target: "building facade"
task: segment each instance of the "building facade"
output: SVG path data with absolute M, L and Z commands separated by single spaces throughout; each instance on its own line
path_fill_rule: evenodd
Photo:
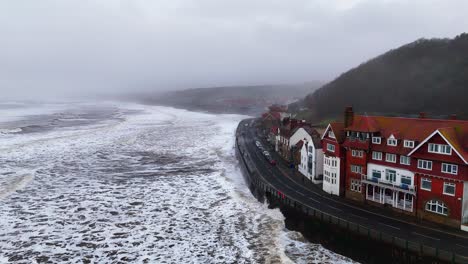
M 316 184 L 321 183 L 323 179 L 323 156 L 322 145 L 318 133 L 314 130 L 309 129 L 309 134 L 311 134 L 307 140 L 304 140 L 301 151 L 301 162 L 298 167 L 299 172 L 312 182 Z
M 345 194 L 347 198 L 366 202 L 373 205 L 384 206 L 403 213 L 410 214 L 422 219 L 468 230 L 468 192 L 467 188 L 468 178 L 468 121 L 443 119 L 429 119 L 422 115 L 418 118 L 411 118 L 355 115 L 351 108 L 347 108 L 345 114 L 344 130 L 347 135 L 342 145 L 345 150 Z
M 345 190 L 345 150 L 342 145 L 344 138 L 344 123 L 335 122 L 329 124 L 326 129 L 321 138 L 322 142 L 323 162 L 323 190 L 328 193 L 339 196 L 343 195 Z

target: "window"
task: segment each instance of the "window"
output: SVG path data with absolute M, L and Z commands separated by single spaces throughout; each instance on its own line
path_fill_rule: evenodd
M 361 193 L 361 181 L 359 180 L 352 179 L 351 182 L 350 190 L 352 191 Z
M 410 157 L 404 156 L 400 156 L 400 164 L 406 165 L 410 165 Z
M 422 178 L 421 181 L 421 189 L 424 190 L 431 191 L 432 186 L 432 182 L 431 179 L 426 178 Z
M 381 138 L 379 137 L 372 137 L 372 143 L 375 144 L 381 144 Z
M 365 151 L 359 150 L 352 150 L 352 156 L 355 157 L 363 157 L 363 152 Z
M 336 138 L 333 131 L 329 131 L 328 134 L 328 135 L 330 138 L 334 138 L 335 139 Z
M 324 173 L 324 181 L 329 183 L 330 182 L 330 178 L 329 174 L 331 174 L 329 172 L 325 170 Z
M 396 154 L 391 154 L 387 153 L 386 156 L 386 161 L 389 162 L 396 163 Z
M 441 170 L 442 172 L 456 175 L 458 172 L 458 166 L 453 164 L 442 163 L 442 170 Z
M 372 156 L 373 159 L 376 160 L 382 160 L 382 152 L 379 152 L 373 151 Z
M 448 209 L 446 205 L 442 202 L 437 200 L 431 200 L 426 203 L 426 211 L 432 212 L 443 215 L 448 215 Z
M 418 168 L 428 170 L 432 170 L 432 161 L 422 160 L 418 160 Z
M 404 140 L 404 147 L 407 148 L 414 148 L 414 146 L 415 142 L 413 141 L 408 140 Z
M 337 160 L 332 160 L 332 165 L 333 167 L 337 167 Z
M 451 148 L 449 145 L 439 144 L 429 143 L 428 146 L 428 152 L 433 153 L 443 154 L 447 155 L 451 155 Z
M 385 179 L 390 182 L 395 182 L 396 180 L 396 172 L 395 170 L 391 170 L 387 169 L 385 170 L 386 172 Z
M 329 144 L 328 142 L 327 146 L 327 150 L 331 152 L 335 152 L 335 146 L 333 144 Z
M 377 170 L 372 170 L 372 177 L 375 179 L 381 179 L 381 171 Z
M 397 141 L 398 140 L 394 139 L 389 138 L 388 140 L 387 138 L 387 145 L 392 146 L 397 146 Z
M 331 182 L 332 184 L 336 184 L 337 180 L 337 174 L 335 173 L 331 173 Z
M 401 178 L 401 184 L 410 185 L 412 185 L 412 178 L 409 176 L 402 175 Z
M 455 196 L 455 185 L 454 183 L 450 183 L 444 182 L 443 190 L 443 194 L 448 195 Z
M 351 165 L 351 172 L 359 174 L 363 173 L 362 172 L 362 167 L 360 166 L 355 165 Z
M 311 153 L 313 152 L 313 147 L 311 146 L 308 147 L 308 152 Z

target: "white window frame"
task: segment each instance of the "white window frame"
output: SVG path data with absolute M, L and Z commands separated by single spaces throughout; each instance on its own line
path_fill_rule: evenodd
M 443 194 L 446 195 L 451 196 L 455 196 L 456 190 L 456 185 L 455 183 L 445 182 L 444 181 L 443 188 Z M 446 192 L 446 187 L 449 186 L 453 187 L 453 193 L 450 193 Z
M 458 165 L 445 163 L 442 163 L 441 170 L 441 172 L 450 174 L 457 175 L 458 173 Z M 452 169 L 448 170 L 449 166 Z
M 432 171 L 433 165 L 432 161 L 425 160 L 421 159 L 418 159 L 418 162 L 417 167 L 420 169 Z M 423 166 L 421 165 L 425 164 L 430 165 L 430 168 L 426 168 Z
M 428 146 L 428 151 L 429 153 L 433 153 L 445 155 L 451 155 L 452 153 L 452 147 L 449 145 L 445 144 L 441 144 L 429 143 Z M 449 151 L 447 152 L 446 152 L 441 149 L 446 149 L 447 147 Z
M 405 165 L 410 165 L 411 163 L 411 157 L 401 155 L 400 158 L 400 164 Z
M 386 153 L 385 157 L 386 155 L 386 157 L 385 161 L 387 162 L 396 163 L 397 155 L 395 154 L 390 153 Z M 393 157 L 393 159 L 390 159 L 390 157 Z
M 379 137 L 372 137 L 372 143 L 375 144 L 381 144 L 381 138 Z
M 362 159 L 363 155 L 363 151 L 361 150 L 352 150 L 352 156 L 355 157 L 361 157 Z
M 363 169 L 362 166 L 356 165 L 351 165 L 351 172 L 354 173 L 358 174 L 362 174 Z
M 441 215 L 448 216 L 448 208 L 446 204 L 440 201 L 436 200 L 431 200 L 427 202 L 425 206 L 425 210 L 429 212 L 435 213 Z M 427 209 L 434 205 L 435 205 L 437 209 L 435 211 L 431 209 Z M 444 213 L 444 211 L 447 211 L 447 213 Z M 439 213 L 439 208 L 441 209 Z
M 334 132 L 331 130 L 328 132 L 328 136 L 331 138 L 336 139 Z
M 382 152 L 373 151 L 372 154 L 372 159 L 375 160 L 382 160 L 383 154 Z M 376 157 L 379 156 L 380 156 L 380 158 Z
M 362 184 L 360 180 L 352 179 L 351 178 L 350 190 L 352 191 L 361 193 L 362 191 Z
M 413 184 L 413 178 L 410 176 L 405 175 L 401 175 L 400 178 L 400 180 L 401 184 L 405 184 L 407 183 L 403 183 L 403 179 L 409 179 L 410 182 L 411 183 L 406 185 L 412 186 Z
M 429 178 L 421 178 L 421 190 L 432 191 L 432 180 Z M 423 185 L 423 181 L 425 182 L 429 182 L 431 187 L 429 188 L 424 188 Z
M 392 138 L 388 138 L 387 141 L 387 145 L 390 146 L 397 146 L 397 139 Z
M 404 140 L 404 147 L 407 148 L 414 148 L 415 144 L 415 142 L 411 140 Z
M 327 144 L 327 151 L 334 152 L 335 152 L 335 145 L 328 143 Z

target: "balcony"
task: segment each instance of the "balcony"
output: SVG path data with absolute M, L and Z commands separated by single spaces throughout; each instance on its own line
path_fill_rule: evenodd
M 392 197 L 392 196 L 387 195 L 383 197 L 382 196 L 382 201 L 381 201 L 379 196 L 374 197 L 373 195 L 367 195 L 366 199 L 377 203 L 385 204 L 389 204 L 393 206 L 395 208 L 406 211 L 411 212 L 413 211 L 413 200 L 406 200 L 398 199 L 398 201 L 394 201 Z
M 369 177 L 366 175 L 362 174 L 361 177 L 361 182 L 363 183 L 370 184 L 378 186 L 382 188 L 390 189 L 394 191 L 399 191 L 411 194 L 416 196 L 416 185 L 398 184 L 374 177 Z

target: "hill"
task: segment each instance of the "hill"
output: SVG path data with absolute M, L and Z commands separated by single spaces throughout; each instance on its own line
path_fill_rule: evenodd
M 141 103 L 169 106 L 198 111 L 206 111 L 218 113 L 235 113 L 253 115 L 257 115 L 263 112 L 265 108 L 273 104 L 288 104 L 301 99 L 318 88 L 320 84 L 315 82 L 293 85 L 273 85 L 251 86 L 234 86 L 224 87 L 202 88 L 175 91 L 159 94 L 142 94 L 135 97 Z
M 406 116 L 424 112 L 434 116 L 441 116 L 455 114 L 462 118 L 468 119 L 468 34 L 464 33 L 453 39 L 421 39 L 386 53 L 350 70 L 306 97 L 299 103 L 290 106 L 298 112 L 300 107 L 308 112 L 308 119 L 313 122 L 329 118 L 335 118 L 341 115 L 345 106 L 353 106 L 356 111 L 371 114 L 402 115 Z

